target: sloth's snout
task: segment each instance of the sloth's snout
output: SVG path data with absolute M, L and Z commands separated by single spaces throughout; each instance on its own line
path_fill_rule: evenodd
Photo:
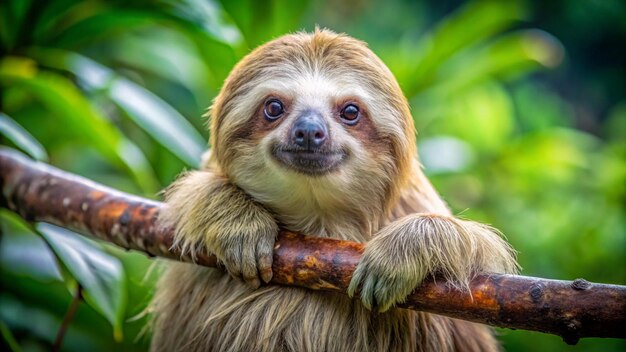
M 337 147 L 333 147 L 328 125 L 322 114 L 315 110 L 307 110 L 296 116 L 290 128 L 287 139 L 283 141 L 277 141 L 270 146 L 271 153 L 275 160 L 281 165 L 292 171 L 309 176 L 320 176 L 328 173 L 334 170 L 345 161 L 347 157 L 347 153 L 344 149 Z
M 297 118 L 292 127 L 291 134 L 291 139 L 294 144 L 308 151 L 313 151 L 322 147 L 328 138 L 328 130 L 325 122 L 320 114 L 314 111 L 306 111 Z

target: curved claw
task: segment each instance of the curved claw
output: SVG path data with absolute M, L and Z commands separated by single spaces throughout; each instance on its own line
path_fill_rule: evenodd
M 361 294 L 361 298 L 363 305 L 367 308 L 371 310 L 378 305 L 376 294 L 374 289 L 376 285 L 376 277 L 370 273 L 370 274 L 366 275 L 365 279 L 362 286 Z
M 241 255 L 241 269 L 243 280 L 253 288 L 257 289 L 260 285 L 260 281 L 258 277 L 257 261 L 256 256 L 256 248 L 252 247 L 251 249 L 249 245 L 245 245 Z
M 268 283 L 272 277 L 272 253 L 274 242 L 274 238 L 269 236 L 241 236 L 240 238 L 233 240 L 229 244 L 229 249 L 224 251 L 225 253 L 222 259 L 224 265 L 231 276 L 242 280 L 255 289 L 261 286 L 261 280 Z M 254 242 L 249 240 L 251 237 L 257 240 Z
M 347 290 L 348 295 L 352 298 L 356 293 L 359 287 L 359 285 L 363 275 L 364 275 L 363 271 L 360 266 L 357 266 L 357 267 L 352 276 L 349 286 Z
M 364 265 L 359 264 L 357 268 L 353 274 L 351 281 L 348 288 L 348 295 L 352 297 L 359 291 L 359 287 L 361 287 L 360 292 L 360 298 L 362 302 L 365 307 L 371 310 L 372 306 L 372 299 L 369 288 L 369 276 L 366 269 L 364 269 Z
M 362 262 L 357 267 L 357 268 L 353 274 L 351 281 L 348 288 L 348 296 L 353 297 L 360 287 L 359 295 L 362 303 L 367 309 L 371 310 L 378 305 L 376 290 L 378 279 L 372 272 L 369 267 L 370 267 L 366 262 Z
M 386 311 L 398 302 L 402 297 L 397 297 L 397 295 L 393 295 L 390 288 L 395 286 L 392 280 L 387 279 L 381 277 L 376 283 L 374 290 L 376 294 L 377 298 L 377 302 L 379 302 L 378 311 L 382 312 Z
M 256 250 L 257 252 L 257 259 L 258 271 L 263 282 L 268 283 L 270 282 L 273 276 L 272 268 L 273 256 L 273 243 L 270 247 L 258 241 Z
M 355 271 L 354 272 L 348 288 L 348 296 L 353 297 L 358 291 L 362 303 L 366 308 L 380 312 L 385 312 L 404 299 L 419 282 L 421 278 L 408 274 L 409 270 L 403 270 L 402 266 L 394 266 L 393 269 L 380 265 L 378 261 L 373 260 L 369 253 L 365 253 Z

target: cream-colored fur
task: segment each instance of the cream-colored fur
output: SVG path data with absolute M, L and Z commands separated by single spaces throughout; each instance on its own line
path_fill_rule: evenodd
M 235 67 L 210 110 L 212 153 L 201 170 L 185 173 L 166 192 L 167 207 L 159 218 L 164 225 L 175 227 L 175 244 L 187 252 L 205 247 L 222 261 L 228 272 L 180 263 L 169 263 L 154 299 L 154 351 L 492 351 L 499 348 L 488 327 L 435 315 L 395 308 L 427 275 L 439 275 L 463 289 L 476 272 L 512 273 L 517 269 L 512 251 L 495 230 L 485 225 L 453 217 L 424 175 L 416 159 L 414 126 L 405 98 L 388 68 L 360 41 L 325 30 L 284 36 L 256 49 Z M 352 280 L 349 294 L 360 293 L 360 301 L 340 294 L 261 285 L 271 279 L 271 259 L 278 224 L 290 230 L 318 236 L 366 242 L 366 250 Z M 310 108 L 323 115 L 329 129 L 328 141 L 348 155 L 338 168 L 325 174 L 312 176 L 286 169 L 272 157 L 272 146 L 287 137 L 294 116 Z M 281 122 L 266 123 L 258 113 L 268 96 L 280 96 L 288 106 Z M 363 115 L 358 125 L 348 126 L 336 118 L 335 107 L 348 98 L 359 102 Z

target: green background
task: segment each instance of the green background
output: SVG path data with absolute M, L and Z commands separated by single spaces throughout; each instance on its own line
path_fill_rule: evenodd
M 418 131 L 418 148 L 428 176 L 457 215 L 491 224 L 500 229 L 518 251 L 523 275 L 570 280 L 581 277 L 596 282 L 626 284 L 626 107 L 625 82 L 626 4 L 623 0 L 549 1 L 325 1 L 139 1 L 9 0 L 0 4 L 0 141 L 58 167 L 125 191 L 157 199 L 157 192 L 171 182 L 182 169 L 196 167 L 208 135 L 202 117 L 233 65 L 253 47 L 286 33 L 323 26 L 365 40 L 395 74 L 409 100 Z M 160 268 L 140 254 L 126 253 L 104 244 L 78 240 L 71 234 L 47 226 L 28 227 L 8 211 L 2 211 L 0 245 L 0 350 L 48 351 L 78 283 L 86 295 L 64 341 L 64 351 L 146 350 L 149 343 L 145 310 Z M 577 346 L 567 346 L 558 337 L 539 333 L 498 329 L 507 351 L 626 351 L 624 340 L 582 339 Z

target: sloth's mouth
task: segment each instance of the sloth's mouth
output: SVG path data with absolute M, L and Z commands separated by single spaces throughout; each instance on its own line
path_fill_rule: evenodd
M 347 158 L 347 152 L 341 149 L 332 150 L 328 148 L 318 149 L 290 148 L 277 146 L 272 149 L 271 153 L 276 160 L 282 165 L 293 171 L 311 176 L 320 176 L 331 172 L 337 169 L 340 164 Z

